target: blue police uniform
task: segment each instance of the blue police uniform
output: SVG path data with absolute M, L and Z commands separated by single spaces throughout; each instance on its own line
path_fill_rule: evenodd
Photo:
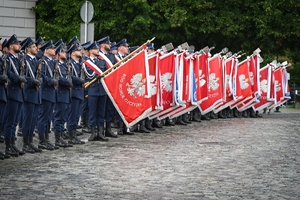
M 20 59 L 11 53 L 9 53 L 6 59 L 7 75 L 10 81 L 9 81 L 7 86 L 8 102 L 5 108 L 4 117 L 4 133 L 6 148 L 5 153 L 12 156 L 16 156 L 26 154 L 23 151 L 18 149 L 15 144 L 15 134 L 16 128 L 18 121 L 18 117 L 20 113 L 22 104 L 24 99 L 23 88 L 23 83 L 27 81 L 24 76 L 24 72 L 22 69 L 22 65 Z M 10 45 L 17 43 L 19 46 L 19 42 L 16 35 L 12 35 L 10 39 L 6 42 L 6 47 L 10 48 Z
M 22 118 L 20 119 L 22 122 L 23 145 L 23 151 L 31 153 L 41 152 L 41 149 L 39 149 L 33 145 L 33 134 L 37 120 L 38 114 L 38 109 L 41 102 L 41 91 L 40 86 L 42 81 L 38 79 L 40 75 L 38 72 L 38 62 L 35 56 L 27 54 L 25 58 L 25 67 L 26 65 L 25 77 L 27 81 L 24 86 L 24 102 L 22 108 Z M 25 44 L 21 47 L 25 49 L 31 45 L 35 42 L 30 38 L 26 38 Z
M 103 141 L 108 141 L 108 139 L 104 137 L 104 129 L 105 113 L 105 109 L 107 97 L 106 91 L 104 89 L 99 79 L 93 84 L 89 87 L 88 94 L 89 116 L 89 124 L 91 128 L 92 132 L 92 134 L 88 141 L 90 141 L 99 139 Z M 98 58 L 87 58 L 91 61 L 103 72 L 107 70 L 108 69 L 105 61 Z M 97 77 L 99 77 L 93 70 L 88 67 L 86 67 L 86 71 L 87 79 L 90 81 Z M 87 49 L 99 48 L 98 44 L 94 41 Z M 97 132 L 97 137 L 95 137 L 95 129 L 96 125 L 98 127 Z
M 68 130 L 70 131 L 75 130 L 78 128 L 78 124 L 80 115 L 80 109 L 77 108 L 80 108 L 82 105 L 82 103 L 84 99 L 84 90 L 83 86 L 84 80 L 82 80 L 81 75 L 81 64 L 73 59 L 71 59 L 71 63 L 72 79 L 73 86 L 71 94 L 72 96 L 71 106 L 71 110 L 68 121 Z
M 116 116 L 117 120 L 120 120 L 120 118 L 116 111 L 116 110 L 110 98 L 107 98 L 106 104 L 105 107 L 105 115 L 106 125 L 105 136 L 117 138 L 118 136 L 112 132 L 111 127 L 111 122 L 113 121 L 113 117 Z M 112 65 L 116 64 L 117 62 L 116 58 L 114 54 L 108 52 L 106 53 L 102 52 L 110 61 Z M 109 36 L 107 36 L 97 41 L 100 45 L 103 44 L 111 44 Z M 109 67 L 108 65 L 107 67 Z
M 55 133 L 59 133 L 64 131 L 64 125 L 67 121 L 68 115 L 69 117 L 71 98 L 71 83 L 68 79 L 67 77 L 68 75 L 68 71 L 66 62 L 64 62 L 58 61 L 59 73 L 59 83 L 56 91 L 57 95 L 56 94 L 57 99 L 56 104 L 54 115 L 54 131 Z
M 1 135 L 3 133 L 4 117 L 5 106 L 6 106 L 8 98 L 7 97 L 7 89 L 6 85 L 8 80 L 7 73 L 4 64 L 4 57 L 1 57 L 0 60 L 0 131 Z
M 51 121 L 53 113 L 53 111 L 56 101 L 56 88 L 57 84 L 58 84 L 56 79 L 57 75 L 57 72 L 54 72 L 55 67 L 56 63 L 52 58 L 47 57 L 43 57 L 42 60 L 42 69 L 41 73 L 43 80 L 42 87 L 41 85 L 42 91 L 42 102 L 39 109 L 38 120 L 38 130 L 40 142 L 39 143 L 39 147 L 43 149 L 47 149 L 52 150 L 56 148 L 49 142 L 49 134 Z M 48 48 L 53 48 L 55 47 L 52 42 L 51 40 L 50 40 L 41 47 L 42 51 L 43 51 Z

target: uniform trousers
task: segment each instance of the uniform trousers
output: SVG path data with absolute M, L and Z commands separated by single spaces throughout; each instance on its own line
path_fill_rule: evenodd
M 57 102 L 54 114 L 54 132 L 56 133 L 63 132 L 64 130 L 64 125 L 67 121 L 70 113 L 71 103 L 67 103 Z
M 9 99 L 7 106 L 5 108 L 4 127 L 4 135 L 5 139 L 14 138 L 15 138 L 16 127 L 18 123 L 19 117 L 20 111 L 21 113 L 21 108 L 23 103 L 15 100 Z
M 90 96 L 90 94 L 88 98 L 89 110 L 89 124 L 91 127 L 100 126 L 104 126 L 105 113 L 105 109 L 106 105 L 107 95 L 99 96 Z
M 34 131 L 38 116 L 38 112 L 39 106 L 40 105 L 29 102 L 25 101 L 22 107 L 23 115 L 22 113 L 23 119 L 21 119 L 22 123 L 22 132 L 23 136 L 32 136 Z
M 71 103 L 70 109 L 70 113 L 68 119 L 68 129 L 69 131 L 74 130 L 76 130 L 78 128 L 78 124 L 80 115 L 80 111 L 81 112 L 79 108 L 81 107 L 83 101 L 80 99 L 76 98 L 72 98 Z
M 51 120 L 53 115 L 53 111 L 55 103 L 43 99 L 42 102 L 42 103 L 40 106 L 38 120 L 38 133 L 40 134 L 44 134 L 49 132 L 50 128 Z
M 0 101 L 0 132 L 2 132 L 3 131 L 4 121 L 5 112 L 5 108 L 7 104 L 8 103 L 4 101 Z

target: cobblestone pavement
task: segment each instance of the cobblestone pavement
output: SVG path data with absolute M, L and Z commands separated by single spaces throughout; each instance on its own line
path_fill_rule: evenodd
M 53 151 L 44 151 L 40 154 L 30 154 L 0 161 L 0 199 L 233 199 L 300 199 L 300 110 L 291 110 L 281 109 L 281 113 L 264 114 L 262 118 L 244 118 L 222 119 L 198 122 L 194 122 L 187 126 L 165 127 L 149 134 L 137 133 L 133 136 L 121 136 L 117 139 L 113 138 L 108 142 L 88 142 L 84 145 Z M 89 135 L 79 136 L 86 141 Z M 0 143 L 0 149 L 4 151 L 4 145 Z

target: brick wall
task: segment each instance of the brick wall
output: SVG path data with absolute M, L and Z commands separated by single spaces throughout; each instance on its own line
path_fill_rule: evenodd
M 0 0 L 0 37 L 5 38 L 9 38 L 12 34 L 16 34 L 17 35 L 19 40 L 21 40 L 29 36 L 35 39 L 36 26 L 36 22 L 35 13 L 29 9 L 33 7 L 36 5 L 37 0 Z

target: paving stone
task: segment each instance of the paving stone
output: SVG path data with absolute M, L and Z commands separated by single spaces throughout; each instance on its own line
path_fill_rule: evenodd
M 109 142 L 88 142 L 89 133 L 78 137 L 88 143 L 54 151 L 44 151 L 38 154 L 29 154 L 0 161 L 0 199 L 161 199 L 165 200 L 174 199 L 228 199 L 232 200 L 247 199 L 300 199 L 300 111 L 296 110 L 282 109 L 281 113 L 264 114 L 262 118 L 242 118 L 220 119 L 192 123 L 187 126 L 164 127 L 148 134 L 137 133 L 133 136 L 119 136 L 119 138 L 111 138 Z M 22 148 L 22 139 L 18 137 L 17 145 Z M 50 134 L 50 139 L 54 142 L 54 134 Z M 0 144 L 0 149 L 4 151 L 4 144 Z M 37 145 L 38 140 L 35 136 L 34 141 Z

